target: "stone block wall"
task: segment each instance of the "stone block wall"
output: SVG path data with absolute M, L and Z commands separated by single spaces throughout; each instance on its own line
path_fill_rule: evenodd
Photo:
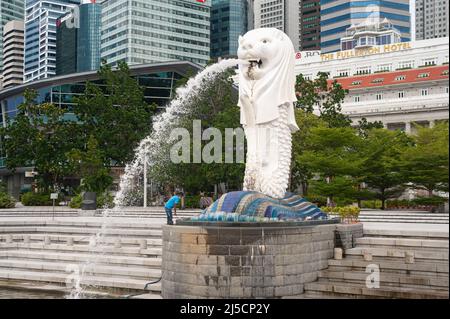
M 334 255 L 336 224 L 311 226 L 241 227 L 183 226 L 163 226 L 162 297 L 171 299 L 184 298 L 278 298 L 302 294 L 304 285 L 317 279 L 318 271 L 328 268 L 328 260 Z
M 355 247 L 357 238 L 363 237 L 363 223 L 358 223 L 356 224 L 340 224 L 336 225 L 336 240 L 335 244 L 337 248 L 348 249 Z

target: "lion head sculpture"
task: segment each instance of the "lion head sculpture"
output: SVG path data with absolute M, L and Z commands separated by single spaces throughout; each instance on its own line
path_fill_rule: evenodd
M 295 85 L 296 77 L 294 72 L 295 62 L 295 51 L 292 42 L 286 34 L 279 30 L 274 28 L 261 28 L 250 31 L 239 38 L 238 58 L 248 62 L 240 65 L 239 70 L 239 86 L 240 94 L 239 105 L 241 108 L 250 102 L 252 104 L 255 114 L 255 124 L 267 123 L 278 118 L 279 114 L 278 110 L 280 105 L 289 104 L 289 114 L 288 119 L 291 130 L 295 131 L 299 129 L 295 120 L 293 104 L 297 99 L 295 93 Z M 246 125 L 247 123 L 245 116 L 241 116 L 241 124 Z

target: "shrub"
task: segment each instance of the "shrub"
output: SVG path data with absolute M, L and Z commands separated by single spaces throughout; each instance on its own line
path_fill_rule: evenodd
M 100 208 L 113 208 L 114 206 L 114 197 L 108 193 L 107 192 L 97 196 L 97 207 Z
M 14 208 L 15 206 L 15 201 L 9 194 L 2 192 L 0 194 L 0 208 Z
M 327 198 L 323 196 L 315 195 L 309 195 L 305 197 L 305 199 L 314 204 L 320 207 L 322 206 L 326 206 L 327 204 Z
M 79 209 L 81 208 L 82 200 L 82 196 L 83 195 L 79 194 L 75 196 L 74 196 L 71 200 L 69 204 L 70 207 L 75 209 Z
M 24 193 L 21 197 L 21 201 L 23 205 L 28 206 L 52 206 L 53 202 L 50 198 L 50 194 L 48 193 L 42 193 L 26 192 L 28 193 Z M 58 203 L 58 200 L 56 200 L 56 203 Z
M 97 207 L 100 208 L 113 208 L 114 206 L 114 197 L 108 193 L 104 193 L 104 194 L 97 195 Z M 83 199 L 82 194 L 77 195 L 71 199 L 71 201 L 69 205 L 71 208 L 80 209 L 82 205 L 82 201 Z
M 360 212 L 360 208 L 356 206 L 345 206 L 343 207 L 322 207 L 321 210 L 327 214 L 338 215 L 343 223 L 347 222 L 348 223 L 356 222 L 358 220 Z
M 361 208 L 376 209 L 381 209 L 381 201 L 379 200 L 365 200 L 361 202 Z
M 185 208 L 199 208 L 200 206 L 200 195 L 186 195 L 184 199 Z

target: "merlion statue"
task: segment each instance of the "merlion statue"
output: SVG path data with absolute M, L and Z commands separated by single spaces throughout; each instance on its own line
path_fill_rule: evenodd
M 241 120 L 247 140 L 247 160 L 243 191 L 230 192 L 223 195 L 200 214 L 191 218 L 189 222 L 252 222 L 291 221 L 328 220 L 327 215 L 318 207 L 300 196 L 287 192 L 291 161 L 292 133 L 299 129 L 295 119 L 293 102 L 296 102 L 294 69 L 295 54 L 292 42 L 285 34 L 277 29 L 264 28 L 251 31 L 239 39 L 238 55 L 239 59 L 239 101 Z
M 241 109 L 241 120 L 247 140 L 247 159 L 244 182 L 244 191 L 256 191 L 277 199 L 284 198 L 288 186 L 291 160 L 292 140 L 292 133 L 299 129 L 295 119 L 293 102 L 297 100 L 295 93 L 295 87 L 296 77 L 294 72 L 295 60 L 295 52 L 292 42 L 286 34 L 276 28 L 263 28 L 250 31 L 239 38 L 238 58 L 249 63 L 239 65 L 239 105 Z

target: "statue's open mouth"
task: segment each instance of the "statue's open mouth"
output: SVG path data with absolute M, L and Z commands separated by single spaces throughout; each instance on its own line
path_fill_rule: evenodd
M 263 63 L 261 59 L 249 59 L 248 62 L 250 63 L 250 67 L 252 68 L 254 67 L 261 68 L 261 67 Z

